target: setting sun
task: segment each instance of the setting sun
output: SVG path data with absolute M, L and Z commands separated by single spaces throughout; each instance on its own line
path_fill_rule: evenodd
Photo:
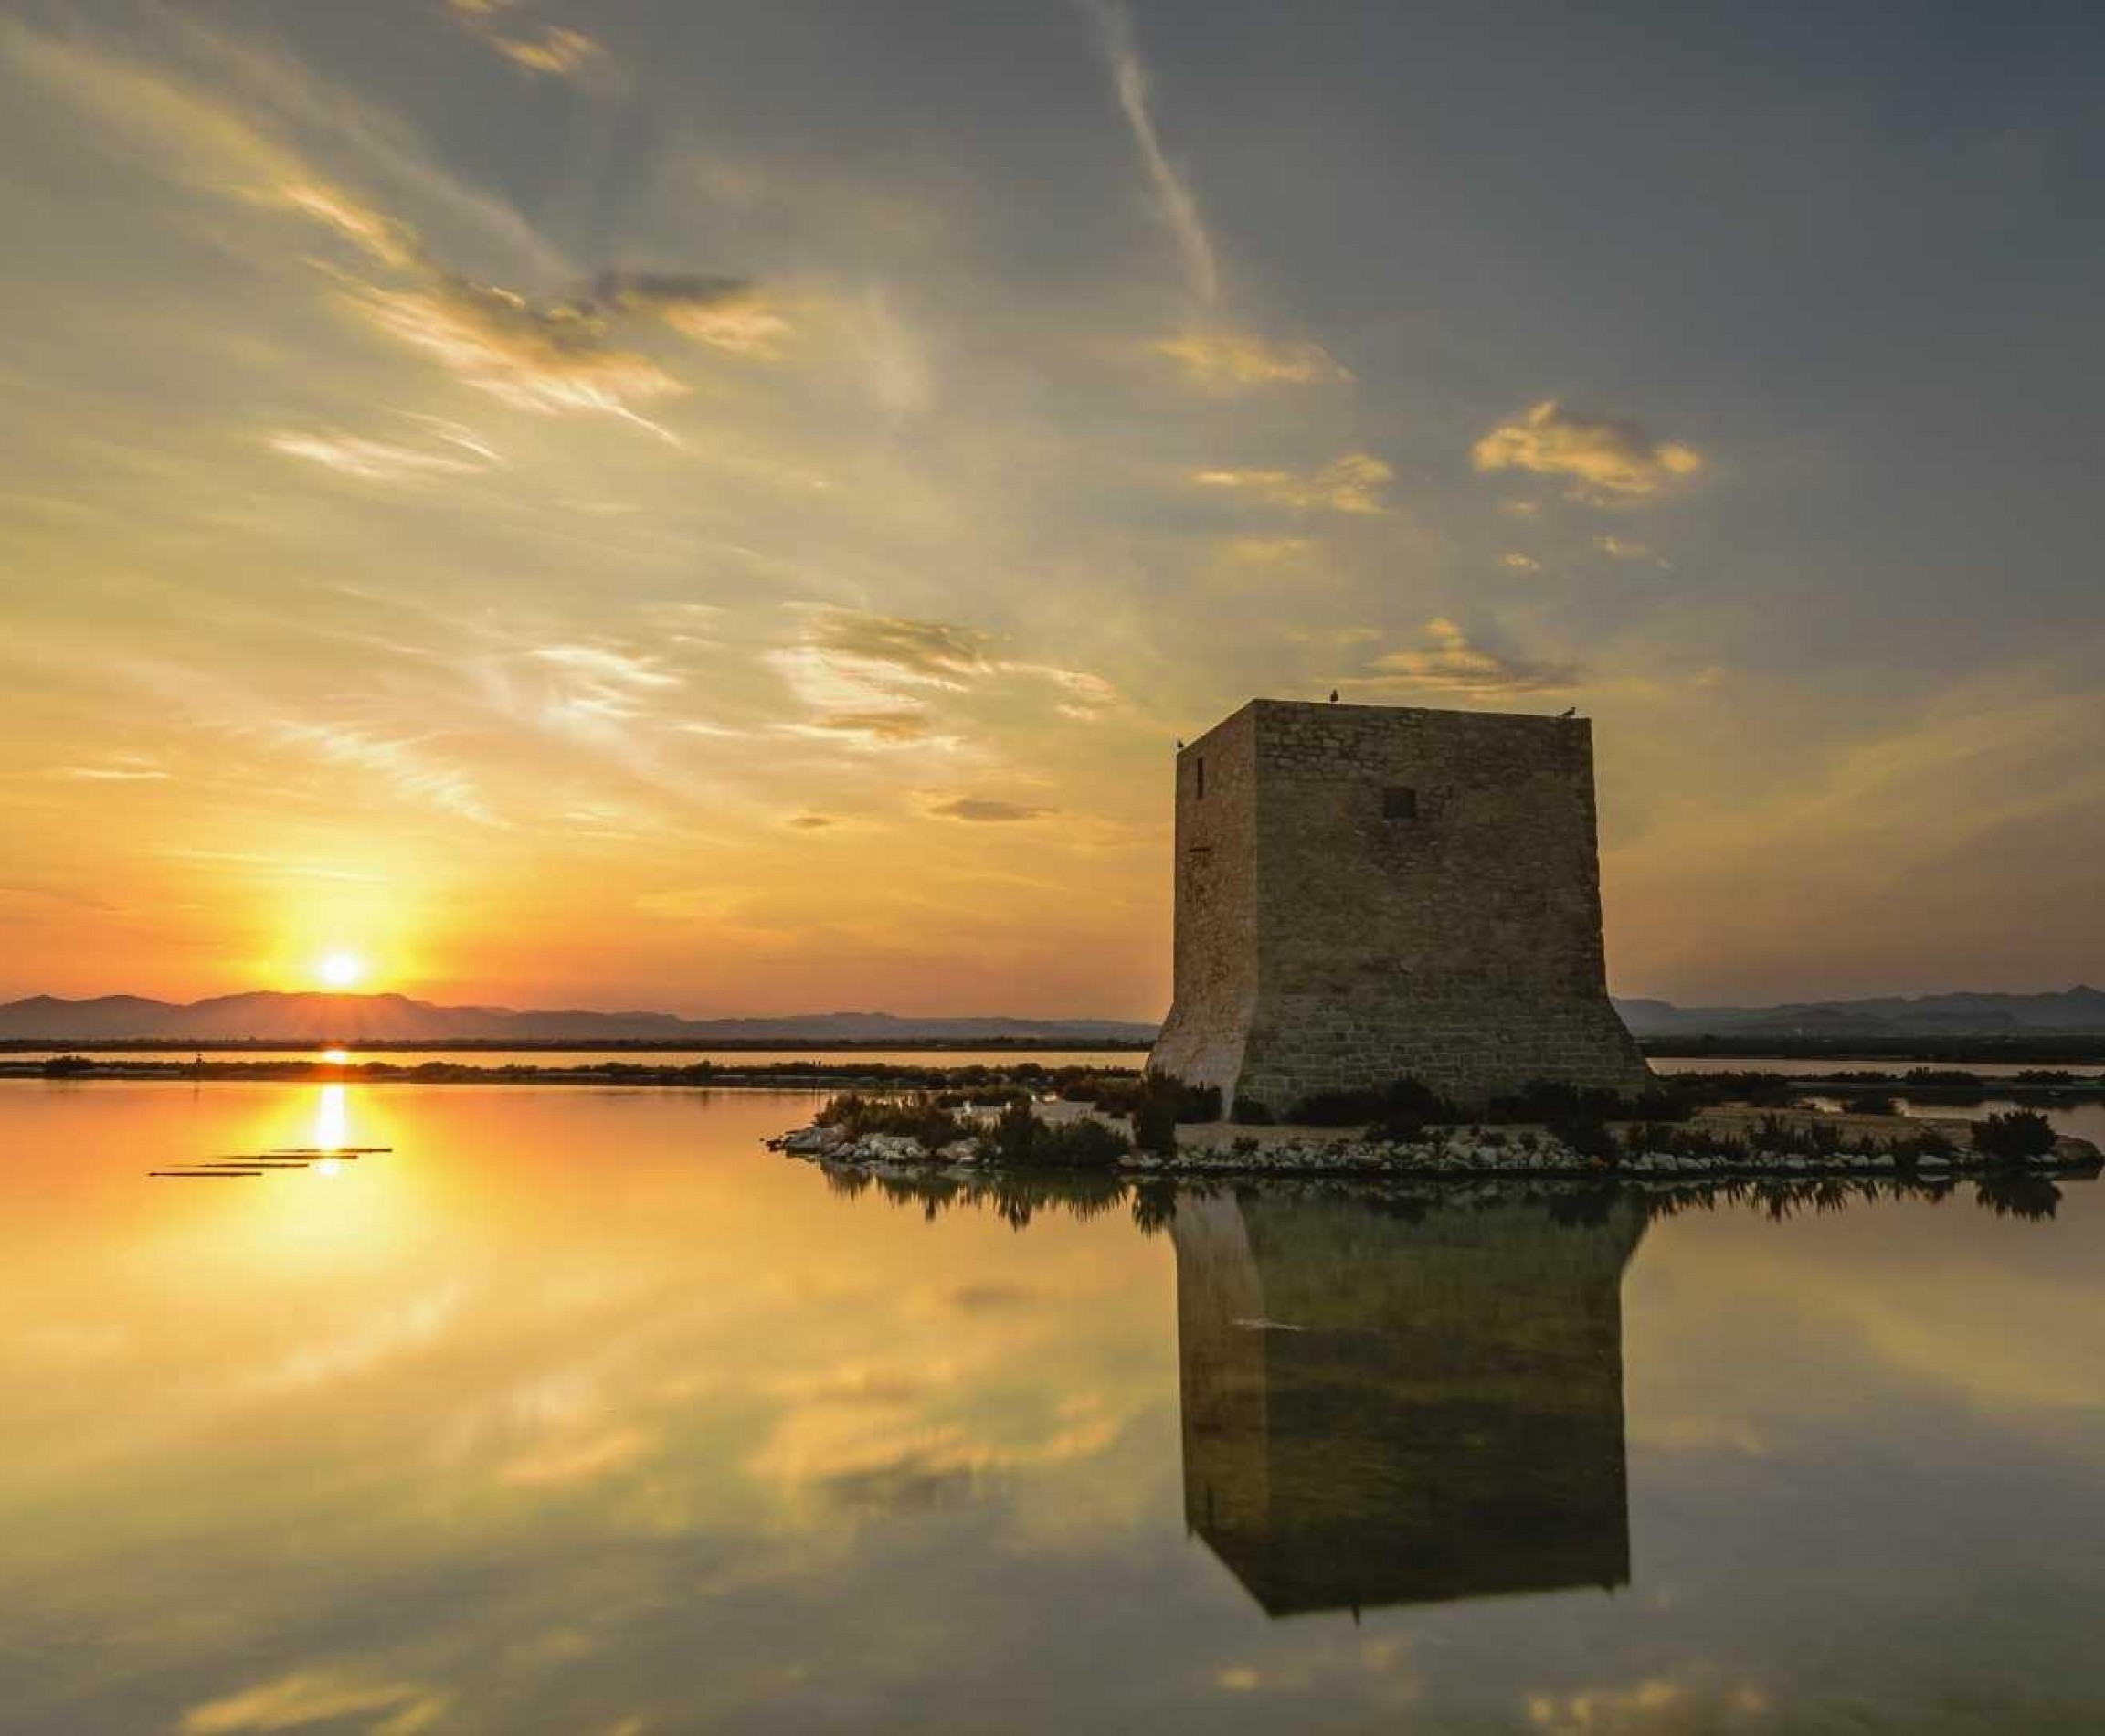
M 365 974 L 365 963 L 359 957 L 347 951 L 336 950 L 323 956 L 317 966 L 319 978 L 331 988 L 346 989 L 357 983 Z

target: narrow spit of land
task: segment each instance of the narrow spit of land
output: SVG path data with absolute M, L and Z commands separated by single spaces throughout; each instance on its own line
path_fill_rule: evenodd
M 47 1058 L 0 1057 L 0 1079 L 125 1080 L 162 1079 L 312 1083 L 633 1085 L 661 1087 L 906 1091 L 1006 1086 L 1042 1090 L 1083 1074 L 1137 1078 L 1146 1052 L 1134 1053 L 1132 1067 L 1053 1066 L 1021 1059 L 999 1064 L 947 1063 L 938 1058 L 925 1064 L 820 1058 L 747 1064 L 717 1061 L 664 1062 L 608 1058 L 572 1064 L 482 1063 L 455 1059 L 327 1061 L 321 1059 L 179 1058 L 134 1053 L 72 1052 Z
M 1131 1064 L 1048 1064 L 1021 1049 L 998 1063 L 950 1063 L 936 1049 L 925 1064 L 860 1060 L 853 1050 L 814 1050 L 809 1057 L 749 1063 L 729 1060 L 674 1061 L 623 1050 L 573 1063 L 485 1062 L 469 1058 L 472 1051 L 397 1051 L 379 1057 L 334 1062 L 318 1057 L 248 1059 L 238 1054 L 85 1047 L 56 1055 L 0 1053 L 0 1079 L 162 1080 L 450 1085 L 561 1085 L 683 1088 L 889 1092 L 1012 1089 L 1057 1094 L 1090 1079 L 1129 1079 L 1138 1075 L 1146 1051 L 1131 1051 Z M 1740 1096 L 1767 1106 L 1785 1106 L 1802 1096 L 1829 1097 L 1849 1104 L 1898 1095 L 1916 1104 L 1966 1106 L 1992 1099 L 2044 1107 L 2105 1101 L 2105 1074 L 2041 1066 L 2009 1075 L 1987 1075 L 1948 1065 L 1880 1065 L 1873 1062 L 1812 1074 L 1779 1074 L 1728 1068 L 1671 1075 L 1677 1088 L 1693 1089 L 1712 1104 Z M 1117 1054 L 1116 1049 L 1090 1045 L 1093 1053 Z

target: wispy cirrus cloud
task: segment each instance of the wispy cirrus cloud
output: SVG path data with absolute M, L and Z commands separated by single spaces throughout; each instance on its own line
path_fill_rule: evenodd
M 1410 688 L 1481 697 L 1488 697 L 1567 690 L 1577 683 L 1577 669 L 1566 663 L 1527 662 L 1506 657 L 1474 643 L 1464 628 L 1450 618 L 1437 616 L 1425 623 L 1424 639 L 1415 647 L 1387 652 L 1374 659 L 1368 674 L 1341 680 L 1339 685 L 1363 689 Z
M 616 415 L 676 445 L 677 438 L 635 408 L 689 389 L 651 357 L 608 344 L 605 323 L 587 309 L 570 302 L 542 307 L 510 291 L 449 275 L 428 286 L 402 289 L 365 285 L 354 292 L 355 300 L 378 329 L 428 355 L 465 382 L 515 408 L 545 414 L 581 410 Z
M 936 652 L 905 630 L 938 629 L 938 624 L 826 613 L 819 618 L 818 632 L 802 642 L 764 654 L 808 714 L 789 729 L 847 738 L 865 746 L 899 746 L 934 742 L 939 738 L 926 703 L 934 690 L 959 691 L 963 684 L 947 655 Z
M 434 444 L 421 447 L 356 435 L 335 429 L 312 430 L 280 429 L 266 437 L 270 449 L 362 482 L 409 483 L 478 474 L 494 469 L 501 462 L 492 450 L 464 430 L 439 433 Z
M 1264 386 L 1352 382 L 1354 376 L 1320 345 L 1306 340 L 1277 342 L 1249 333 L 1222 330 L 1193 330 L 1154 342 L 1151 350 L 1177 363 L 1190 383 L 1213 394 L 1228 395 Z
M 809 623 L 808 643 L 837 662 L 891 671 L 893 680 L 931 686 L 956 688 L 989 668 L 986 636 L 948 623 L 863 612 L 825 605 L 811 605 L 802 610 Z
M 926 704 L 934 693 L 957 693 L 989 670 L 984 637 L 947 623 L 862 612 L 830 605 L 802 605 L 796 609 L 803 628 L 799 642 L 767 653 L 767 660 L 812 715 L 795 728 L 854 738 L 866 746 L 898 746 L 939 739 Z
M 438 808 L 483 826 L 497 828 L 507 824 L 485 802 L 475 780 L 465 769 L 429 756 L 428 736 L 395 736 L 353 725 L 284 720 L 265 725 L 261 732 L 283 746 L 305 750 L 340 767 L 376 778 L 397 796 Z
M 373 326 L 513 408 L 545 414 L 581 410 L 613 415 L 678 443 L 639 408 L 688 390 L 654 358 L 612 342 L 610 316 L 640 310 L 720 352 L 768 359 L 787 331 L 787 321 L 743 280 L 685 274 L 604 274 L 616 297 L 605 310 L 586 295 L 545 302 L 451 270 L 436 258 L 417 228 L 316 168 L 262 109 L 238 110 L 159 70 L 0 24 L 0 54 L 104 122 L 110 136 L 141 153 L 156 172 L 204 194 L 291 213 L 328 231 L 351 250 L 356 270 L 324 267 Z M 274 80 L 303 93 L 300 115 L 329 119 L 376 175 L 417 186 L 448 209 L 462 211 L 547 270 L 556 256 L 515 214 L 428 169 L 383 125 L 317 90 L 299 69 L 212 45 L 238 82 L 266 91 Z M 338 448 L 333 454 L 348 473 L 418 468 L 400 454 Z M 487 20 L 507 10 L 494 5 L 464 10 Z M 297 454 L 329 462 L 331 453 L 305 448 Z
M 795 605 L 800 630 L 798 641 L 763 654 L 809 714 L 788 729 L 846 737 L 866 746 L 960 746 L 957 726 L 938 724 L 935 707 L 947 702 L 1015 693 L 1029 684 L 1053 690 L 1055 715 L 1075 722 L 1095 722 L 1118 701 L 1117 688 L 1099 675 L 1054 663 L 996 657 L 990 636 L 953 623 L 865 612 L 832 605 Z
M 280 183 L 259 196 L 327 226 L 383 266 L 405 270 L 426 263 L 422 239 L 408 227 L 345 196 L 339 190 L 316 181 L 298 179 Z
M 1687 445 L 1655 440 L 1635 421 L 1595 418 L 1565 409 L 1556 399 L 1547 399 L 1530 408 L 1521 418 L 1491 429 L 1471 450 L 1474 467 L 1482 473 L 1518 471 L 1570 480 L 1573 499 L 1599 503 L 1613 499 L 1630 501 L 1655 495 L 1677 481 L 1694 476 L 1705 467 L 1704 456 Z
M 542 303 L 497 285 L 480 282 L 438 264 L 414 228 L 315 176 L 280 180 L 257 197 L 316 222 L 348 243 L 377 273 L 354 276 L 333 271 L 352 303 L 382 333 L 426 355 L 460 379 L 513 408 L 545 414 L 583 409 L 617 415 L 672 441 L 671 433 L 641 415 L 634 407 L 688 390 L 652 358 L 610 344 L 608 317 L 590 298 Z
M 1365 452 L 1348 453 L 1310 473 L 1279 469 L 1205 469 L 1190 471 L 1189 480 L 1196 486 L 1298 510 L 1318 509 L 1356 515 L 1383 515 L 1391 510 L 1379 492 L 1394 477 L 1388 462 Z
M 1130 15 L 1112 0 L 1098 0 L 1094 8 L 1117 99 L 1148 177 L 1159 216 L 1173 236 L 1182 256 L 1190 291 L 1201 302 L 1211 306 L 1220 299 L 1220 274 L 1213 246 L 1189 185 L 1163 151 L 1152 116 L 1148 70 L 1138 50 Z
M 676 688 L 682 684 L 680 677 L 663 668 L 656 660 L 640 654 L 598 645 L 565 643 L 535 648 L 528 654 L 538 662 L 581 677 L 601 686 L 629 690 Z
M 58 780 L 115 783 L 145 783 L 171 781 L 174 774 L 161 767 L 142 762 L 73 765 L 52 767 L 43 775 Z

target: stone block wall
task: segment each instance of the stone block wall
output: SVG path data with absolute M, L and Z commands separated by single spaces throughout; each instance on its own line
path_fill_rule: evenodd
M 1242 1075 L 1246 1044 L 1256 1016 L 1260 952 L 1258 888 L 1256 713 L 1246 706 L 1179 752 L 1176 762 L 1174 982 L 1176 1003 L 1150 1057 L 1152 1069 L 1197 1084 L 1223 1084 L 1223 1109 L 1229 1103 L 1228 1085 Z
M 1185 751 L 1179 759 L 1176 1002 L 1150 1065 L 1282 1112 L 1307 1095 L 1417 1078 L 1466 1105 L 1546 1079 L 1632 1092 L 1650 1082 L 1642 1056 L 1606 997 L 1590 730 L 1584 720 L 1501 714 L 1255 701 Z M 1199 758 L 1207 759 L 1207 794 L 1198 795 Z

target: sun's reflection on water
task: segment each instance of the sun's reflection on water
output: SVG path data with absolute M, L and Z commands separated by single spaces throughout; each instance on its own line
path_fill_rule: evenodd
M 348 1101 L 347 1087 L 340 1083 L 320 1086 L 314 1118 L 312 1144 L 320 1149 L 330 1151 L 339 1150 L 348 1143 Z

